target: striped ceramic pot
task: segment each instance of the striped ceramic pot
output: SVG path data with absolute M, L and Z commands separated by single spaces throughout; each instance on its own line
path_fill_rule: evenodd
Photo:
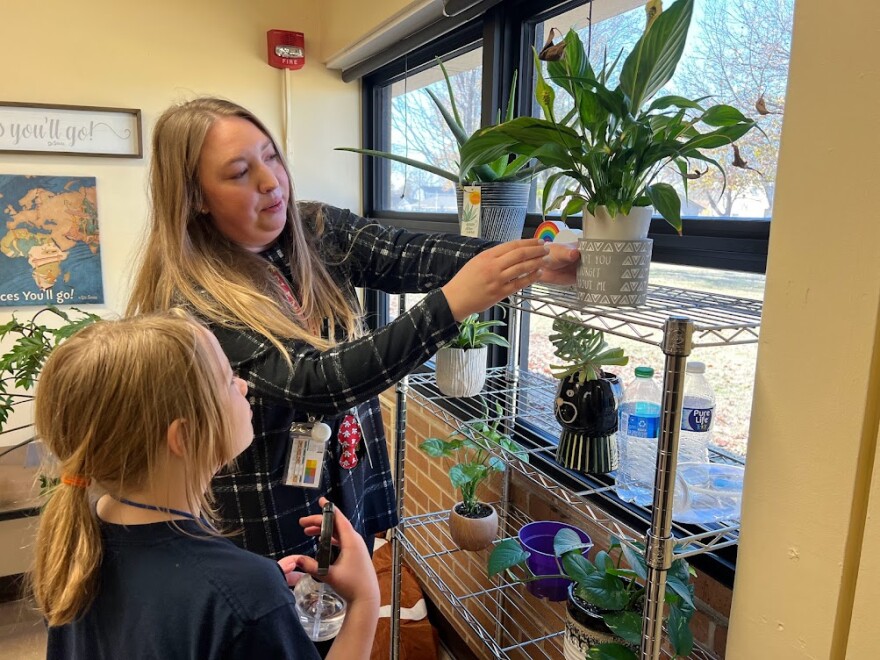
M 435 357 L 436 373 L 436 380 L 438 388 L 444 395 L 451 397 L 469 397 L 478 395 L 486 382 L 486 371 L 487 346 L 468 349 L 446 347 L 439 349 Z
M 505 242 L 522 238 L 529 198 L 530 184 L 515 182 L 485 182 L 472 184 L 479 187 L 479 195 L 472 200 L 479 202 L 480 212 L 479 236 L 484 239 Z M 463 191 L 461 186 L 456 186 L 456 195 L 460 220 L 463 220 Z

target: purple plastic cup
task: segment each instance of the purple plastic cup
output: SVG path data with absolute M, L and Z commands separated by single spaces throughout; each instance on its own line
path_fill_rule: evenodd
M 525 550 L 531 553 L 527 561 L 528 568 L 536 575 L 549 574 L 560 574 L 562 571 L 556 560 L 553 547 L 554 538 L 559 531 L 565 528 L 573 530 L 579 537 L 583 543 L 591 545 L 583 549 L 582 554 L 586 556 L 592 544 L 592 540 L 586 532 L 566 523 L 554 521 L 536 521 L 525 525 L 518 531 L 518 540 Z M 561 601 L 567 599 L 567 589 L 571 581 L 564 578 L 547 578 L 526 583 L 527 589 L 532 595 L 552 601 Z

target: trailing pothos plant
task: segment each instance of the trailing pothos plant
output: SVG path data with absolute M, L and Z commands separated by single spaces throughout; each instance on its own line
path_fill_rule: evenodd
M 561 529 L 554 538 L 554 551 L 560 571 L 555 575 L 534 575 L 528 568 L 526 561 L 530 553 L 522 548 L 517 539 L 506 539 L 497 544 L 489 557 L 487 571 L 490 578 L 503 573 L 512 581 L 524 583 L 547 578 L 566 578 L 574 583 L 573 595 L 597 609 L 607 627 L 628 644 L 638 648 L 641 641 L 642 614 L 648 570 L 644 555 L 644 545 L 636 542 L 625 544 L 612 535 L 609 551 L 598 551 L 593 562 L 582 555 L 584 545 L 576 533 L 569 529 Z M 667 610 L 665 626 L 675 657 L 687 657 L 693 649 L 693 636 L 689 626 L 694 610 L 694 588 L 690 577 L 697 575 L 683 558 L 675 558 L 667 574 L 665 592 Z M 626 660 L 638 658 L 626 645 L 609 643 L 592 647 L 587 656 L 588 660 Z
M 495 153 L 486 158 L 476 157 L 472 158 L 466 167 L 461 166 L 458 171 L 450 171 L 435 165 L 390 152 L 360 148 L 340 147 L 336 149 L 392 160 L 428 172 L 456 183 L 505 182 L 522 182 L 527 181 L 546 168 L 544 164 L 532 162 L 532 157 L 515 155 L 511 152 Z M 443 63 L 438 57 L 437 61 L 442 72 L 449 97 L 449 108 L 428 86 L 424 89 L 440 113 L 459 146 L 459 163 L 462 162 L 461 154 L 473 136 L 465 127 L 458 110 L 449 76 Z M 514 72 L 507 106 L 503 119 L 510 122 L 514 118 L 515 93 L 518 75 Z M 496 123 L 503 120 L 499 109 Z
M 554 355 L 564 362 L 560 365 L 550 365 L 551 372 L 554 377 L 561 380 L 578 373 L 577 381 L 583 383 L 602 378 L 602 367 L 607 365 L 624 366 L 629 360 L 622 348 L 611 348 L 605 340 L 602 331 L 585 326 L 572 317 L 564 315 L 554 319 L 549 340 L 555 346 Z
M 553 44 L 551 39 L 540 54 L 533 49 L 536 74 L 535 96 L 544 118 L 519 117 L 477 132 L 461 149 L 462 169 L 511 153 L 557 169 L 544 184 L 542 207 L 544 212 L 561 207 L 562 219 L 585 210 L 595 216 L 597 207 L 604 206 L 609 216 L 629 213 L 633 207 L 651 206 L 681 234 L 681 200 L 673 186 L 657 179 L 662 171 L 671 167 L 680 177 L 687 195 L 687 181 L 705 174 L 690 168 L 693 162 L 707 163 L 727 177 L 717 157 L 704 152 L 732 145 L 757 124 L 731 105 L 704 105 L 706 98 L 691 99 L 674 95 L 653 97 L 670 81 L 683 54 L 691 20 L 694 0 L 679 0 L 661 14 L 658 1 L 650 1 L 646 30 L 623 61 L 617 86 L 610 88 L 610 81 L 622 54 L 609 63 L 606 56 L 600 68 L 593 70 L 577 32 L 570 30 L 561 43 Z M 560 118 L 554 112 L 555 92 L 548 79 L 571 97 L 573 109 Z M 575 184 L 554 197 L 552 191 L 559 180 Z M 546 79 L 540 61 L 548 61 Z
M 0 434 L 19 429 L 5 429 L 6 422 L 15 406 L 33 399 L 33 395 L 29 393 L 36 383 L 40 372 L 51 351 L 60 343 L 88 325 L 100 320 L 99 316 L 72 307 L 70 313 L 54 306 L 49 306 L 39 310 L 28 320 L 21 321 L 13 314 L 11 320 L 4 324 L 0 324 L 0 342 L 8 337 L 14 338 L 11 348 L 0 356 Z M 51 319 L 51 323 L 44 323 L 46 318 Z M 20 444 L 26 444 L 30 439 Z
M 504 472 L 506 468 L 505 458 L 510 455 L 524 462 L 528 462 L 528 455 L 520 445 L 499 429 L 503 416 L 503 408 L 499 403 L 495 403 L 495 417 L 490 416 L 486 404 L 482 416 L 464 422 L 445 438 L 427 438 L 418 447 L 429 456 L 437 458 L 460 458 L 459 462 L 450 467 L 449 476 L 452 486 L 460 491 L 463 505 L 462 515 L 474 517 L 479 515 L 481 503 L 477 495 L 478 487 L 494 472 Z

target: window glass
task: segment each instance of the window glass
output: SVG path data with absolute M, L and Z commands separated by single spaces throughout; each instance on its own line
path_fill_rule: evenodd
M 688 183 L 688 199 L 682 209 L 682 215 L 706 218 L 736 218 L 769 219 L 772 212 L 779 144 L 789 64 L 794 0 L 696 0 L 693 17 L 685 50 L 673 79 L 658 95 L 675 94 L 694 99 L 709 96 L 704 103 L 732 105 L 748 116 L 758 120 L 760 130 L 753 130 L 736 143 L 744 168 L 731 166 L 735 157 L 732 146 L 706 152 L 726 169 L 727 182 L 717 170 L 697 161 L 692 161 L 691 170 L 707 173 Z M 596 70 L 606 55 L 610 63 L 622 52 L 626 55 L 642 33 L 645 21 L 644 2 L 597 0 L 574 9 L 537 24 L 535 45 L 539 50 L 553 27 L 564 33 L 570 28 L 574 28 L 589 47 L 590 62 Z M 555 114 L 562 117 L 573 105 L 566 92 L 557 88 Z M 673 184 L 683 196 L 684 190 L 677 170 L 667 168 L 658 179 Z M 609 86 L 615 88 L 622 63 L 622 57 Z M 537 211 L 546 174 L 538 180 Z M 533 101 L 532 115 L 540 116 L 540 110 Z
M 713 430 L 713 444 L 722 450 L 744 458 L 746 449 L 758 344 L 745 344 L 714 347 L 696 347 L 689 358 L 706 363 L 706 377 L 716 395 L 716 415 Z M 650 284 L 670 286 L 759 300 L 763 299 L 764 275 L 651 263 Z M 553 319 L 536 314 L 523 314 L 528 320 L 528 362 L 528 371 L 548 384 L 546 391 L 551 391 L 555 385 L 549 366 L 557 362 L 549 339 Z M 665 357 L 659 347 L 607 334 L 605 339 L 611 347 L 623 347 L 630 361 L 625 367 L 610 367 L 609 371 L 617 373 L 625 386 L 633 380 L 635 367 L 652 366 L 661 383 Z M 544 403 L 533 402 L 544 407 Z
M 388 295 L 388 304 L 389 314 L 388 318 L 389 322 L 397 318 L 400 314 L 399 295 Z M 406 310 L 410 309 L 424 298 L 426 294 L 405 294 L 405 298 Z
M 459 154 L 457 141 L 428 92 L 433 93 L 445 108 L 451 108 L 449 92 L 438 64 L 386 86 L 383 91 L 390 96 L 390 125 L 386 135 L 387 142 L 380 149 L 438 167 L 457 175 Z M 454 183 L 448 179 L 412 166 L 390 161 L 387 178 L 383 181 L 387 210 L 406 212 L 430 212 L 457 213 Z M 458 113 L 463 127 L 468 134 L 478 129 L 481 122 L 482 49 L 478 48 L 457 57 L 444 60 Z

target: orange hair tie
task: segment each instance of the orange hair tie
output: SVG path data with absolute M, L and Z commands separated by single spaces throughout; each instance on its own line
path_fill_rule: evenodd
M 88 488 L 91 482 L 91 478 L 75 475 L 62 475 L 61 480 L 62 483 L 73 487 L 84 488 Z

